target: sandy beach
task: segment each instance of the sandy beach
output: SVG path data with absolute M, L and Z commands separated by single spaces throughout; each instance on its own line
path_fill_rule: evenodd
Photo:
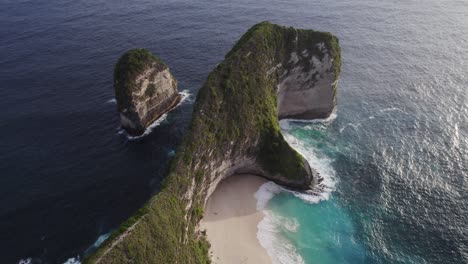
M 228 178 L 219 184 L 217 188 L 209 199 L 206 205 L 204 217 L 201 223 L 201 230 L 207 229 L 207 238 L 211 244 L 210 253 L 215 264 L 245 264 L 250 263 L 255 264 L 272 263 L 266 251 L 260 244 L 257 238 L 257 226 L 263 217 L 263 213 L 256 210 L 256 200 L 254 196 L 258 189 L 266 180 L 257 176 L 247 175 L 236 175 Z

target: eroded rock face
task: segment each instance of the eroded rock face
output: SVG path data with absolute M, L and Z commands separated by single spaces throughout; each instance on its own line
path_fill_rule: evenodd
M 330 54 L 324 42 L 315 44 L 315 52 L 311 52 L 308 47 L 298 52 L 294 51 L 290 54 L 290 58 L 286 65 L 283 73 L 280 77 L 278 88 L 278 113 L 279 119 L 287 118 L 298 119 L 320 119 L 329 117 L 334 110 L 336 103 L 336 95 L 337 77 L 333 69 L 333 58 Z
M 120 113 L 121 125 L 130 135 L 141 135 L 150 124 L 177 105 L 181 98 L 177 90 L 177 81 L 171 73 L 167 65 L 162 61 L 154 56 L 146 50 L 142 49 L 135 49 L 127 52 L 120 58 L 116 66 L 114 74 L 114 85 L 118 109 Z

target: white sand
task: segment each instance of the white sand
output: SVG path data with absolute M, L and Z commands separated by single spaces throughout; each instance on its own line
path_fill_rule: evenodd
M 247 175 L 234 175 L 221 182 L 208 201 L 205 210 L 204 218 L 201 223 L 201 230 L 207 229 L 207 238 L 211 244 L 210 253 L 215 264 L 255 264 L 272 263 L 266 251 L 260 244 L 257 238 L 257 226 L 263 217 L 263 213 L 256 210 L 256 204 L 255 193 L 266 180 L 257 176 Z

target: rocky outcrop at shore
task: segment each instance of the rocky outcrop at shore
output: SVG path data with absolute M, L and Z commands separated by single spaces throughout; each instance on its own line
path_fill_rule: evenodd
M 165 113 L 177 105 L 181 98 L 177 90 L 177 82 L 165 63 L 145 49 L 134 49 L 127 52 L 120 58 L 115 67 L 114 74 L 114 85 L 118 109 L 120 114 L 121 126 L 131 135 L 139 135 L 143 134 L 146 128 Z
M 236 44 L 221 63 L 212 71 L 197 95 L 190 126 L 171 163 L 161 191 L 150 200 L 135 216 L 131 218 L 102 245 L 95 254 L 86 259 L 88 263 L 209 263 L 209 245 L 198 226 L 203 214 L 204 205 L 221 180 L 241 174 L 254 174 L 293 189 L 306 190 L 317 184 L 318 176 L 303 157 L 286 142 L 280 130 L 279 119 L 283 118 L 306 119 L 327 117 L 333 112 L 336 102 L 336 87 L 341 65 L 340 49 L 338 39 L 330 33 L 284 27 L 267 22 L 262 22 L 252 27 Z
M 283 65 L 284 69 L 278 85 L 278 113 L 279 119 L 287 118 L 300 119 L 321 119 L 329 117 L 336 105 L 336 95 L 337 81 L 334 63 L 334 59 L 324 42 L 320 42 L 310 47 L 299 47 L 290 53 L 290 59 Z

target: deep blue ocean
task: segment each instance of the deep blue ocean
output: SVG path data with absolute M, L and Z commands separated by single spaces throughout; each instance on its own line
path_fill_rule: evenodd
M 291 26 L 332 32 L 340 38 L 343 60 L 336 117 L 328 122 L 283 124 L 286 137 L 304 151 L 326 179 L 327 192 L 321 201 L 309 201 L 288 192 L 277 193 L 269 202 L 268 211 L 288 225 L 275 231 L 298 257 L 295 262 L 314 263 L 468 263 L 468 4 L 466 0 L 386 1 L 364 0 L 219 1 L 99 0 L 0 0 L 0 263 L 61 263 L 89 252 L 113 230 L 158 191 L 168 161 L 173 154 L 191 118 L 193 99 L 210 71 L 220 62 L 236 41 L 250 26 L 264 20 Z M 179 82 L 179 90 L 185 90 L 192 95 L 146 136 L 132 141 L 120 132 L 112 84 L 113 65 L 123 52 L 134 47 L 145 47 L 167 62 Z

